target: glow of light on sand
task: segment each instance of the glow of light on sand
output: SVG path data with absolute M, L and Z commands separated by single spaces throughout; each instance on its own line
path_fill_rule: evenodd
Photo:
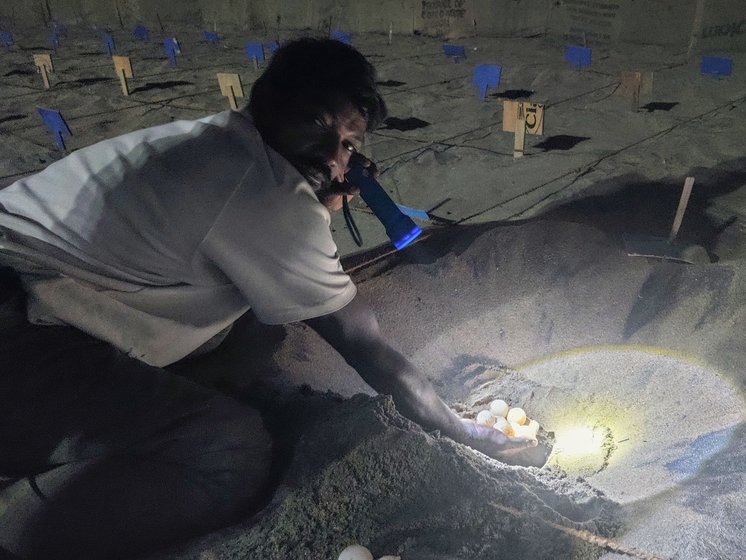
M 556 440 L 555 449 L 558 456 L 574 459 L 591 455 L 601 455 L 604 441 L 604 434 L 602 430 L 593 428 L 586 426 L 576 425 L 555 433 Z

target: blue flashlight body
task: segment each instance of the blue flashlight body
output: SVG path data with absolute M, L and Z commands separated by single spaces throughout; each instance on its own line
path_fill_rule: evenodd
M 387 234 L 397 250 L 406 247 L 423 232 L 411 219 L 403 213 L 388 195 L 379 183 L 369 173 L 367 169 L 361 166 L 353 166 L 346 174 L 346 179 L 360 189 L 360 194 L 365 202 L 384 226 Z

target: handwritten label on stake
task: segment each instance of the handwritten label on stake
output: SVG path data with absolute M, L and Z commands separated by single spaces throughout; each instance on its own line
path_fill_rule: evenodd
M 73 136 L 68 126 L 59 112 L 59 111 L 38 107 L 37 106 L 37 111 L 41 117 L 46 127 L 52 134 L 59 149 L 64 152 L 65 150 L 64 137 Z
M 238 108 L 236 98 L 239 97 L 243 98 L 244 94 L 239 74 L 233 73 L 217 73 L 217 76 L 220 87 L 221 94 L 229 99 L 229 103 L 232 110 L 237 110 Z
M 127 96 L 130 94 L 127 79 L 133 78 L 133 74 L 130 57 L 124 56 L 118 56 L 116 55 L 111 57 L 114 64 L 115 71 L 120 80 L 121 87 L 123 95 Z
M 49 81 L 48 74 L 54 72 L 53 62 L 50 54 L 35 54 L 33 57 L 34 63 L 43 80 L 44 89 L 49 89 L 50 85 Z
M 519 158 L 523 156 L 524 152 L 526 134 L 543 135 L 544 131 L 544 105 L 521 101 L 503 100 L 503 132 L 515 132 L 514 153 L 514 158 Z
M 534 135 L 544 135 L 544 105 L 525 101 L 503 100 L 503 131 L 508 132 L 516 132 L 516 118 L 521 107 L 526 115 L 525 122 L 526 133 Z

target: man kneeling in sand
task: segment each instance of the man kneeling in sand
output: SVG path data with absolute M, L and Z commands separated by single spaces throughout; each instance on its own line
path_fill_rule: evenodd
M 257 411 L 164 369 L 186 357 L 214 348 L 236 319 L 251 309 L 259 320 L 272 325 L 304 320 L 339 352 L 373 389 L 393 396 L 398 411 L 420 424 L 498 458 L 533 444 L 460 419 L 439 399 L 430 383 L 382 337 L 375 317 L 343 270 L 329 229 L 330 214 L 350 192 L 343 178 L 352 157 L 370 165 L 358 152 L 365 132 L 372 130 L 385 118 L 385 104 L 376 89 L 374 68 L 354 49 L 336 41 L 304 39 L 282 47 L 253 87 L 248 108 L 192 121 L 178 121 L 107 140 L 76 152 L 0 192 L 0 399 L 1 547 L 24 558 L 111 558 L 127 556 L 228 523 L 256 508 L 266 488 L 271 464 L 271 442 Z

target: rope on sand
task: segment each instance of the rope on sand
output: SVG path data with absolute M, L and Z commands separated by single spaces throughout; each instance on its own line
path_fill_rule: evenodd
M 597 535 L 589 531 L 569 527 L 537 517 L 538 520 L 552 528 L 562 532 L 570 536 L 584 541 L 613 553 L 624 555 L 639 560 L 665 560 L 660 557 L 641 551 L 632 547 L 628 547 L 615 540 Z M 528 513 L 493 502 L 492 505 L 498 509 L 517 517 L 527 517 Z

